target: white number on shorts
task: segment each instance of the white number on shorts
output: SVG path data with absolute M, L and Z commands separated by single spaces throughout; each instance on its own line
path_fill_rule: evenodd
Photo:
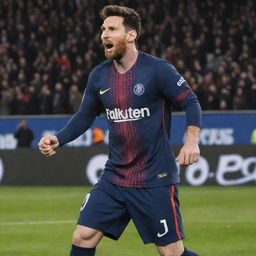
M 85 207 L 89 199 L 90 195 L 90 193 L 88 193 L 84 199 L 83 203 L 80 209 L 81 212 Z
M 168 228 L 167 224 L 166 219 L 162 219 L 164 220 L 160 220 L 160 224 L 161 222 L 164 226 L 164 233 L 160 234 L 161 233 L 157 233 L 157 236 L 160 237 L 161 237 L 168 233 Z

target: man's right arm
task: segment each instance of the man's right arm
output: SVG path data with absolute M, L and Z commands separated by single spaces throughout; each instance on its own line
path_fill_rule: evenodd
M 92 97 L 87 94 L 86 93 L 83 99 L 79 110 L 70 120 L 65 127 L 58 132 L 57 131 L 56 137 L 58 138 L 59 144 L 60 146 L 69 142 L 75 139 L 85 132 L 92 124 L 95 120 L 96 116 L 100 114 L 100 109 L 101 103 L 96 101 Z
M 54 149 L 75 139 L 85 132 L 91 125 L 95 119 L 100 113 L 102 103 L 101 102 L 94 87 L 94 82 L 91 74 L 90 75 L 84 95 L 83 99 L 78 112 L 74 115 L 64 128 L 59 131 L 56 135 L 52 135 L 46 136 L 40 140 L 39 144 L 39 148 L 42 153 L 48 156 L 55 154 L 55 150 Z

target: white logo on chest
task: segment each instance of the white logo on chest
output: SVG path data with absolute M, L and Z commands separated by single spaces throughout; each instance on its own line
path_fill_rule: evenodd
M 150 112 L 149 108 L 145 107 L 146 108 L 138 108 L 134 109 L 130 107 L 130 108 L 122 110 L 123 109 L 117 108 L 112 109 L 114 110 L 106 109 L 107 119 L 116 122 L 121 122 L 134 121 L 139 120 L 146 117 L 150 117 Z

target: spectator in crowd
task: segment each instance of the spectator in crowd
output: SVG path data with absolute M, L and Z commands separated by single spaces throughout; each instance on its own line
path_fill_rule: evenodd
M 9 86 L 8 82 L 5 80 L 3 80 L 1 84 L 2 84 L 0 92 L 0 115 L 7 115 L 11 114 L 11 103 L 13 99 L 13 91 Z
M 252 109 L 256 109 L 256 83 L 252 84 L 251 88 L 250 97 L 250 108 Z
M 71 86 L 75 83 L 83 94 L 85 83 L 93 66 L 102 61 L 104 57 L 98 28 L 101 23 L 97 14 L 102 7 L 108 4 L 113 4 L 113 0 L 88 0 L 66 1 L 38 0 L 28 1 L 24 0 L 16 1 L 1 0 L 0 5 L 0 80 L 8 84 L 8 88 L 0 82 L 0 113 L 11 114 L 35 114 L 70 113 L 69 100 L 73 98 Z M 220 1 L 208 0 L 204 1 L 166 0 L 151 1 L 145 0 L 119 0 L 121 4 L 134 8 L 138 11 L 146 25 L 142 30 L 138 42 L 141 50 L 153 54 L 171 61 L 184 76 L 198 95 L 203 109 L 229 109 L 238 108 L 255 109 L 255 100 L 256 66 L 256 1 L 250 0 L 244 2 L 238 1 Z M 55 106 L 59 93 L 55 88 L 56 83 L 62 84 L 61 94 L 65 95 L 65 107 Z M 237 88 L 243 88 L 243 97 L 248 104 L 238 104 L 234 102 L 242 91 Z M 11 20 L 12 15 L 17 18 Z
M 236 94 L 233 100 L 233 109 L 237 110 L 238 109 L 247 109 L 248 107 L 247 100 L 246 102 L 246 97 L 244 93 L 243 88 L 239 87 L 238 86 Z
M 39 95 L 39 108 L 40 114 L 52 114 L 52 94 L 49 88 L 48 84 L 44 84 L 41 89 Z
M 79 91 L 79 90 L 78 86 L 74 84 L 74 85 L 71 86 L 69 90 L 69 104 L 71 108 L 71 113 L 74 113 L 78 111 L 81 101 L 83 96 L 82 95 Z
M 38 95 L 36 90 L 34 86 L 29 86 L 27 95 L 28 97 L 28 111 L 26 111 L 30 114 L 34 115 L 39 114 L 38 103 Z
M 62 83 L 58 82 L 55 85 L 54 89 L 53 98 L 53 114 L 63 114 L 67 113 L 68 109 L 68 107 L 67 103 L 68 103 L 67 99 L 67 95 L 63 88 L 63 87 Z
M 217 89 L 215 85 L 213 84 L 212 83 L 209 87 L 208 91 L 210 91 L 205 95 L 207 96 L 206 103 L 207 101 L 206 108 L 207 110 L 211 110 L 218 109 L 219 107 L 219 97 Z
M 26 121 L 25 120 L 21 120 L 23 121 L 20 121 L 19 125 L 16 131 L 15 130 L 14 136 L 17 140 L 17 147 L 31 147 L 31 144 L 34 138 L 34 136 L 33 132 L 28 126 Z
M 231 109 L 232 105 L 232 99 L 233 101 L 231 93 L 228 86 L 228 88 L 227 88 L 222 88 L 220 92 L 220 104 L 219 108 L 222 110 L 226 110 Z

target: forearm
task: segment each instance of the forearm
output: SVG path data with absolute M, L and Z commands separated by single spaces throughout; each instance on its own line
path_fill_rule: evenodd
M 184 109 L 186 113 L 187 127 L 190 126 L 195 126 L 201 128 L 202 124 L 202 112 L 201 107 L 199 103 L 197 98 L 191 98 L 193 99 L 188 99 L 184 107 L 182 108 Z
M 59 143 L 60 146 L 69 142 L 75 139 L 85 132 L 91 125 L 95 119 L 95 115 L 90 115 L 86 116 L 78 112 L 79 113 L 75 114 L 65 127 L 59 131 L 56 135 L 58 139 Z
M 185 143 L 181 149 L 179 154 L 176 159 L 179 163 L 181 165 L 187 165 L 192 164 L 197 161 L 198 161 L 200 154 L 200 150 L 198 145 L 199 139 L 199 134 L 200 128 L 196 126 L 188 126 L 186 136 Z
M 199 138 L 200 128 L 196 126 L 189 126 L 187 127 L 185 143 L 188 144 L 194 145 L 198 145 L 199 141 Z
M 100 106 L 101 106 L 96 97 L 87 93 L 84 97 L 80 106 L 79 110 L 71 119 L 64 128 L 59 131 L 56 135 L 58 139 L 59 143 L 60 146 L 74 140 L 75 139 L 85 132 L 92 124 L 98 114 L 99 114 L 100 110 Z

